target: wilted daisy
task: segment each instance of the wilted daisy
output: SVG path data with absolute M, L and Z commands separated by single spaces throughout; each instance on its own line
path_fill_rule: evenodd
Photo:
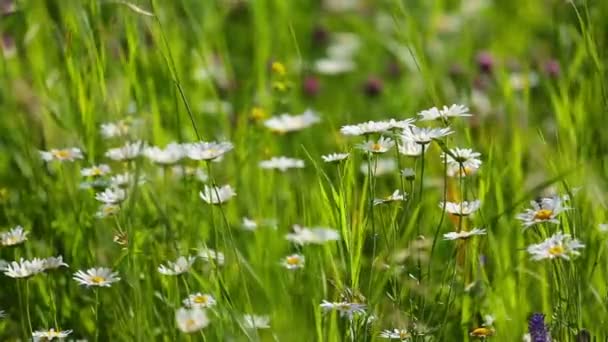
M 348 158 L 351 155 L 348 153 L 331 153 L 333 154 L 323 155 L 321 157 L 325 163 L 334 163 L 342 161 Z
M 43 259 L 43 270 L 45 271 L 50 270 L 57 269 L 61 267 L 68 267 L 68 263 L 67 265 L 63 260 L 63 257 L 60 255 L 56 257 L 50 257 Z
M 27 240 L 28 231 L 25 231 L 23 227 L 18 225 L 7 232 L 0 233 L 0 239 L 2 246 L 12 246 L 17 245 L 23 243 Z
M 527 247 L 527 251 L 532 255 L 532 260 L 552 259 L 557 258 L 562 258 L 569 261 L 571 256 L 581 255 L 578 249 L 584 248 L 586 245 L 581 244 L 579 240 L 570 238 L 572 237 L 568 234 L 563 234 L 558 232 L 539 244 L 533 244 Z
M 305 164 L 303 160 L 281 156 L 279 157 L 273 157 L 269 160 L 264 160 L 259 163 L 260 168 L 265 169 L 275 169 L 284 172 L 290 169 L 297 168 L 304 168 Z
M 418 144 L 423 145 L 429 144 L 433 139 L 438 139 L 444 137 L 453 133 L 450 127 L 444 128 L 436 128 L 411 126 L 407 129 L 403 129 L 403 139 L 413 141 Z
M 158 267 L 158 272 L 164 275 L 179 275 L 188 272 L 196 260 L 196 257 L 190 256 L 187 257 L 181 256 L 174 262 L 169 260 L 166 264 L 166 266 L 162 264 Z
M 97 165 L 94 165 L 88 168 L 85 168 L 81 169 L 81 175 L 85 177 L 98 177 L 103 176 L 108 174 L 112 171 L 111 170 L 109 166 L 105 164 L 101 164 Z
M 338 311 L 341 317 L 347 317 L 352 320 L 353 315 L 357 314 L 361 314 L 365 313 L 366 305 L 359 303 L 352 303 L 344 301 L 338 302 L 330 302 L 324 299 L 320 305 L 324 312 L 333 311 Z
M 102 204 L 99 208 L 97 212 L 95 213 L 95 217 L 99 218 L 103 218 L 115 215 L 120 211 L 120 206 L 115 204 Z
M 394 339 L 403 341 L 406 340 L 410 339 L 412 335 L 405 329 L 400 329 L 394 328 L 396 329 L 388 330 L 383 330 L 379 335 L 379 337 L 389 339 Z
M 401 191 L 399 190 L 395 190 L 392 194 L 386 197 L 377 199 L 374 199 L 373 203 L 374 205 L 378 205 L 392 202 L 397 201 L 404 201 L 406 197 L 407 193 L 401 193 Z
M 212 160 L 220 157 L 234 148 L 233 144 L 230 142 L 208 142 L 200 141 L 200 142 L 185 144 L 183 146 L 185 150 L 187 157 L 193 160 Z
M 400 143 L 398 145 L 398 150 L 400 154 L 411 157 L 417 157 L 421 155 L 424 149 L 425 153 L 429 146 L 428 144 L 419 144 L 414 141 L 402 138 Z
M 163 165 L 169 165 L 174 164 L 178 162 L 185 156 L 185 152 L 183 146 L 177 143 L 169 143 L 164 149 L 156 146 L 150 147 L 146 147 L 143 152 L 144 156 L 148 158 L 152 162 Z
M 421 121 L 425 121 L 441 119 L 446 120 L 450 118 L 459 117 L 464 117 L 473 116 L 469 112 L 469 108 L 463 105 L 454 104 L 449 107 L 444 105 L 442 109 L 434 107 L 422 111 L 418 113 Z
M 365 152 L 378 153 L 384 153 L 390 150 L 394 145 L 394 143 L 392 139 L 384 137 L 380 137 L 379 141 L 367 141 L 356 146 Z
M 54 161 L 73 161 L 79 159 L 83 159 L 82 151 L 78 148 L 72 148 L 56 149 L 52 149 L 48 151 L 40 151 L 40 155 L 43 160 L 47 162 Z
M 455 149 L 450 149 L 450 154 L 442 153 L 442 159 L 447 162 L 448 166 L 448 173 L 451 177 L 457 174 L 463 174 L 465 175 L 473 173 L 478 169 L 479 169 L 482 163 L 480 159 L 477 159 L 482 155 L 481 154 L 470 149 L 453 148 Z
M 63 339 L 65 338 L 72 333 L 72 330 L 68 330 L 62 331 L 61 330 L 57 331 L 52 328 L 48 330 L 36 331 L 32 333 L 32 338 L 33 336 L 34 341 L 50 341 L 54 339 L 55 338 L 59 339 Z
M 302 245 L 309 244 L 322 244 L 329 241 L 335 241 L 340 240 L 340 236 L 339 232 L 333 229 L 321 227 L 314 227 L 312 228 L 302 227 L 298 225 L 294 225 L 293 230 L 295 231 L 286 235 L 286 239 L 294 243 Z
M 106 188 L 103 192 L 96 193 L 95 199 L 105 204 L 117 204 L 121 202 L 126 198 L 126 191 L 117 187 Z
M 35 258 L 31 260 L 26 260 L 22 258 L 18 262 L 14 261 L 10 262 L 3 270 L 5 275 L 12 278 L 24 278 L 29 277 L 35 275 L 44 271 L 44 263 L 43 259 Z
M 123 137 L 128 135 L 130 131 L 132 126 L 130 121 L 126 120 L 118 120 L 120 121 L 105 123 L 101 125 L 101 133 L 103 137 L 107 139 L 117 137 Z
M 296 115 L 282 114 L 278 116 L 271 117 L 264 122 L 264 126 L 275 132 L 280 133 L 284 133 L 298 131 L 307 128 L 320 121 L 320 118 L 316 115 L 314 111 L 307 109 L 304 113 L 300 115 Z
M 524 226 L 524 229 L 539 223 L 550 222 L 550 223 L 559 224 L 559 220 L 557 220 L 557 216 L 564 211 L 571 208 L 562 206 L 562 200 L 556 196 L 557 197 L 544 198 L 530 202 L 532 209 L 526 209 L 524 213 L 517 215 L 517 219 L 521 220 Z
M 223 265 L 225 260 L 225 257 L 223 253 L 215 250 L 203 247 L 204 248 L 200 248 L 198 253 L 198 257 L 207 262 L 212 262 L 217 264 L 218 265 Z
M 453 202 L 440 202 L 439 207 L 443 208 L 445 204 L 445 211 L 453 215 L 460 216 L 467 216 L 471 215 L 478 210 L 481 204 L 479 200 L 469 202 L 465 201 L 459 203 Z
M 200 330 L 204 328 L 209 324 L 209 320 L 204 310 L 199 308 L 179 308 L 176 312 L 175 318 L 179 330 L 185 333 L 192 333 Z
M 444 240 L 448 240 L 467 239 L 473 236 L 478 235 L 485 235 L 487 230 L 475 228 L 469 231 L 452 232 L 444 234 Z
M 210 204 L 218 204 L 226 202 L 235 196 L 236 196 L 236 192 L 234 191 L 230 185 L 225 185 L 220 187 L 212 186 L 205 185 L 203 191 L 199 192 L 199 196 L 200 196 L 202 200 Z
M 248 329 L 266 329 L 270 328 L 270 319 L 268 316 L 264 315 L 255 315 L 245 314 L 242 318 L 243 325 Z
M 208 308 L 213 306 L 217 303 L 214 297 L 208 294 L 203 294 L 199 292 L 194 294 L 189 295 L 188 298 L 184 299 L 183 302 L 184 305 L 189 308 Z
M 363 162 L 360 167 L 360 171 L 364 174 L 368 174 L 369 168 L 370 163 L 371 165 L 372 176 L 380 176 L 390 174 L 397 170 L 397 164 L 394 158 L 379 158 L 371 163 Z
M 341 134 L 346 135 L 350 135 L 354 136 L 365 135 L 375 133 L 382 133 L 387 131 L 392 128 L 390 123 L 386 121 L 370 121 L 362 123 L 353 125 L 347 125 L 343 126 L 340 130 Z
M 112 269 L 104 267 L 100 267 L 98 268 L 91 268 L 85 271 L 79 270 L 74 274 L 73 279 L 81 285 L 88 287 L 94 286 L 97 287 L 110 287 L 112 283 L 120 281 L 122 279 L 118 275 L 118 273 L 112 271 Z
M 146 146 L 144 142 L 138 140 L 133 142 L 128 142 L 121 147 L 109 149 L 105 154 L 106 157 L 115 161 L 125 161 L 134 159 L 140 156 L 144 151 Z
M 287 256 L 282 260 L 281 264 L 286 268 L 292 270 L 296 269 L 303 268 L 305 263 L 305 258 L 303 255 L 297 254 L 294 254 Z

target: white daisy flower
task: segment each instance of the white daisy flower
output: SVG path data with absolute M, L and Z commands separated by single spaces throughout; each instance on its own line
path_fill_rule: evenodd
M 112 160 L 117 161 L 125 161 L 134 159 L 141 156 L 146 147 L 145 143 L 139 140 L 132 142 L 128 142 L 121 147 L 109 149 L 105 154 L 106 157 Z
M 259 163 L 259 167 L 263 169 L 275 169 L 285 173 L 288 169 L 299 168 L 304 168 L 305 164 L 303 160 L 281 156 L 279 157 L 273 157 L 269 160 L 264 160 Z
M 168 261 L 166 266 L 162 264 L 158 267 L 158 272 L 164 275 L 179 275 L 185 273 L 189 271 L 196 260 L 196 257 L 191 256 L 185 257 L 180 255 L 175 262 Z
M 176 312 L 175 318 L 178 326 L 179 330 L 185 333 L 191 333 L 196 332 L 204 328 L 209 325 L 209 320 L 206 313 L 203 309 L 197 308 L 193 308 L 189 309 L 185 308 L 179 308 Z
M 428 144 L 419 144 L 414 141 L 402 138 L 400 143 L 398 145 L 398 150 L 400 154 L 411 157 L 417 157 L 421 155 L 424 149 L 425 153 L 429 146 Z
M 261 226 L 268 227 L 274 229 L 278 228 L 275 226 L 277 225 L 276 220 L 270 219 L 265 219 L 257 221 L 256 220 L 245 217 L 243 217 L 243 221 L 241 227 L 245 230 L 249 231 L 253 231 L 257 230 L 257 228 Z
M 286 235 L 287 240 L 300 245 L 311 244 L 322 244 L 329 241 L 336 241 L 340 240 L 340 236 L 339 232 L 333 229 L 321 227 L 316 227 L 310 228 L 306 227 L 302 227 L 298 225 L 294 225 L 293 228 L 294 232 Z
M 314 111 L 307 109 L 304 113 L 300 115 L 296 115 L 282 114 L 278 116 L 271 117 L 264 122 L 264 125 L 272 131 L 278 133 L 284 133 L 297 131 L 302 130 L 313 125 L 314 124 L 319 122 L 320 118 L 316 115 Z
M 305 258 L 303 255 L 299 254 L 293 254 L 288 256 L 287 256 L 282 260 L 281 264 L 286 268 L 290 270 L 294 270 L 296 269 L 303 268 L 305 264 Z
M 200 142 L 185 144 L 183 145 L 188 158 L 199 161 L 202 160 L 212 160 L 220 157 L 234 148 L 233 144 L 230 142 L 208 142 L 200 141 Z
M 248 329 L 266 329 L 270 328 L 270 319 L 268 316 L 264 315 L 255 315 L 245 314 L 242 319 L 244 327 Z
M 212 307 L 216 305 L 216 301 L 213 296 L 207 294 L 203 294 L 199 292 L 194 294 L 189 295 L 188 298 L 184 299 L 183 302 L 184 305 L 189 308 L 208 308 Z
M 377 160 L 371 163 L 372 173 L 373 176 L 378 176 L 387 175 L 393 173 L 397 168 L 397 164 L 394 158 L 378 158 Z M 368 170 L 370 163 L 363 162 L 360 167 L 361 172 L 366 175 L 368 174 Z
M 63 257 L 60 255 L 56 257 L 50 257 L 43 259 L 43 267 L 44 271 L 49 270 L 57 269 L 61 267 L 70 267 L 63 261 Z
M 437 139 L 444 137 L 453 133 L 450 127 L 444 128 L 433 128 L 412 126 L 408 129 L 403 130 L 403 139 L 413 141 L 418 144 L 424 145 L 429 144 L 432 140 Z
M 137 184 L 144 184 L 146 181 L 145 177 L 142 175 L 136 175 L 129 172 L 125 172 L 120 174 L 115 175 L 110 178 L 110 185 L 113 187 L 128 187 L 132 185 L 137 181 Z
M 0 310 L 0 319 L 4 318 L 5 316 L 6 318 L 6 314 L 4 310 Z
M 444 234 L 444 240 L 453 240 L 462 239 L 464 240 L 476 235 L 485 235 L 487 230 L 475 228 L 469 231 L 452 232 Z
M 14 261 L 10 262 L 3 270 L 5 275 L 12 278 L 24 278 L 28 277 L 33 276 L 44 271 L 44 263 L 43 259 L 35 258 L 31 260 L 26 260 L 22 258 L 18 261 L 20 262 Z
M 365 313 L 366 305 L 359 303 L 352 303 L 344 301 L 340 302 L 330 302 L 324 299 L 320 305 L 324 312 L 334 311 L 338 311 L 341 317 L 348 317 L 350 320 L 356 314 L 361 314 Z
M 557 197 L 543 198 L 537 201 L 530 201 L 532 209 L 526 209 L 524 213 L 517 215 L 516 218 L 522 221 L 525 230 L 526 229 L 538 223 L 551 222 L 549 223 L 559 224 L 558 215 L 571 208 L 562 206 L 562 199 L 556 196 Z
M 111 171 L 110 167 L 106 164 L 98 164 L 100 165 L 95 165 L 88 168 L 85 168 L 81 169 L 81 175 L 84 177 L 98 177 L 106 175 L 110 173 Z
M 125 190 L 115 187 L 105 189 L 103 192 L 96 193 L 95 199 L 105 204 L 117 204 L 121 202 L 126 198 L 126 194 Z
M 59 339 L 63 339 L 65 338 L 72 333 L 72 330 L 58 331 L 54 331 L 56 330 L 52 328 L 48 330 L 38 331 L 36 331 L 32 333 L 32 337 L 34 341 L 50 341 L 56 338 Z
M 598 227 L 599 231 L 603 233 L 604 233 L 608 232 L 608 224 L 606 223 L 602 223 L 604 224 L 599 224 Z
M 468 117 L 473 115 L 469 113 L 469 108 L 463 105 L 455 104 L 448 106 L 443 106 L 442 110 L 435 107 L 422 111 L 417 114 L 421 117 L 420 120 L 423 121 L 427 121 L 440 119 L 447 120 L 451 118 L 458 117 Z
M 111 287 L 112 283 L 120 281 L 122 279 L 118 275 L 118 273 L 112 271 L 112 269 L 104 267 L 100 267 L 98 268 L 91 268 L 85 271 L 79 270 L 74 274 L 73 279 L 81 285 L 88 287 L 94 286 L 97 287 Z
M 348 59 L 336 58 L 322 58 L 315 61 L 314 65 L 314 69 L 317 73 L 325 75 L 336 75 L 350 72 L 355 68 L 355 64 L 352 60 Z
M 477 169 L 479 169 L 482 163 L 482 162 L 479 158 L 481 154 L 470 149 L 453 148 L 449 150 L 452 155 L 444 153 L 443 152 L 441 156 L 442 160 L 446 161 L 448 165 L 448 175 L 453 176 L 459 174 L 464 173 L 464 175 L 475 173 Z M 454 169 L 456 170 L 454 173 Z
M 230 185 L 226 185 L 219 187 L 214 186 L 212 187 L 205 185 L 203 191 L 199 192 L 199 195 L 204 202 L 211 204 L 220 204 L 226 202 L 235 196 L 236 196 L 236 192 L 232 188 Z
M 19 225 L 6 232 L 0 233 L 0 241 L 2 246 L 12 246 L 17 245 L 23 243 L 27 240 L 27 235 L 30 233 L 21 226 Z
M 144 156 L 153 162 L 158 164 L 165 165 L 169 165 L 174 164 L 180 161 L 185 156 L 185 152 L 183 146 L 174 142 L 167 145 L 164 149 L 156 146 L 150 147 L 146 147 L 143 152 Z
M 132 126 L 130 122 L 126 120 L 120 120 L 118 121 L 101 124 L 101 134 L 104 138 L 108 139 L 116 137 L 123 137 L 127 136 L 130 132 Z
M 384 137 L 380 137 L 380 139 L 376 142 L 370 140 L 360 144 L 356 146 L 365 152 L 378 153 L 384 153 L 390 150 L 394 145 L 394 143 L 392 139 Z
M 412 126 L 415 121 L 415 119 L 409 118 L 408 119 L 398 120 L 394 119 L 390 119 L 388 122 L 389 129 L 406 129 Z
M 407 180 L 413 181 L 415 178 L 415 172 L 413 169 L 409 168 L 404 168 L 406 169 L 401 170 L 401 175 Z
M 54 161 L 73 161 L 79 159 L 83 159 L 82 151 L 78 148 L 73 147 L 73 148 L 56 149 L 52 149 L 48 151 L 39 151 L 40 155 L 43 160 L 47 162 Z
M 413 336 L 405 329 L 400 329 L 394 328 L 396 329 L 388 330 L 383 330 L 379 335 L 379 337 L 388 339 L 392 339 L 404 341 L 409 339 Z
M 490 327 L 494 325 L 495 319 L 495 317 L 494 316 L 490 314 L 487 314 L 483 316 L 483 322 L 482 326 Z
M 367 122 L 361 123 L 353 125 L 347 125 L 343 126 L 340 130 L 341 134 L 346 135 L 350 135 L 354 136 L 365 135 L 375 133 L 382 133 L 387 131 L 392 128 L 390 123 L 386 121 L 369 121 Z
M 115 204 L 102 204 L 99 208 L 97 212 L 95 213 L 95 217 L 99 218 L 103 218 L 116 215 L 120 210 L 120 206 Z
M 346 159 L 350 156 L 350 153 L 331 153 L 333 154 L 323 155 L 321 157 L 325 163 L 333 163 L 342 161 Z
M 373 204 L 376 205 L 384 204 L 396 201 L 405 201 L 407 194 L 405 193 L 401 193 L 401 191 L 399 190 L 395 190 L 392 194 L 384 198 L 376 199 L 374 199 Z
M 527 251 L 532 255 L 532 260 L 537 260 L 561 258 L 566 260 L 570 260 L 570 257 L 580 255 L 579 249 L 584 248 L 586 245 L 581 244 L 579 240 L 570 238 L 572 237 L 568 234 L 563 234 L 558 232 L 539 244 L 533 244 L 527 247 Z
M 433 107 L 428 109 L 420 111 L 417 116 L 420 116 L 419 120 L 422 121 L 427 121 L 436 120 L 442 117 L 440 111 L 437 107 Z
M 476 200 L 470 202 L 466 201 L 458 203 L 456 202 L 445 202 L 445 211 L 453 215 L 460 216 L 467 216 L 471 215 L 480 208 L 481 201 Z M 444 202 L 440 202 L 438 207 L 443 208 L 444 206 Z
M 202 259 L 203 261 L 216 263 L 218 265 L 223 265 L 225 261 L 225 257 L 223 253 L 219 251 L 215 251 L 215 250 L 203 247 L 204 248 L 199 248 L 198 257 Z

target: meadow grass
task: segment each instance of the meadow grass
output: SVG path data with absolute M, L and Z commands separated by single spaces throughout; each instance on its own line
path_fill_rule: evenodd
M 604 134 L 608 102 L 606 86 L 606 50 L 608 1 L 394 1 L 194 1 L 0 0 L 0 33 L 3 37 L 0 59 L 0 174 L 1 228 L 6 232 L 19 225 L 29 232 L 25 241 L 12 241 L 10 233 L 3 233 L 0 260 L 6 263 L 61 255 L 69 267 L 31 266 L 24 277 L 11 276 L 6 268 L 0 278 L 0 341 L 29 340 L 33 331 L 72 330 L 69 340 L 107 341 L 380 341 L 384 330 L 401 329 L 403 341 L 522 340 L 532 313 L 541 313 L 554 341 L 603 341 L 608 339 L 608 287 L 606 283 L 606 195 L 608 135 Z M 394 128 L 363 136 L 343 135 L 339 128 L 363 122 L 415 118 L 422 110 L 454 104 L 465 104 L 474 116 L 413 123 L 425 127 L 450 127 L 455 133 L 431 140 L 422 154 L 412 158 L 399 153 L 393 144 L 388 152 L 362 151 L 359 145 L 383 136 L 401 140 L 402 129 Z M 162 166 L 141 155 L 145 148 L 134 148 L 135 159 L 113 161 L 105 152 L 137 139 L 161 148 L 172 142 L 230 141 L 234 149 L 180 145 L 178 162 Z M 549 221 L 524 229 L 518 215 L 542 198 L 570 207 Z M 306 129 L 277 133 L 264 125 L 270 117 L 283 113 L 300 114 L 309 108 L 321 119 Z M 127 172 L 131 176 L 122 186 L 127 197 L 116 201 L 115 213 L 99 218 L 97 194 L 110 187 L 110 177 Z M 575 256 L 564 241 L 543 249 L 548 259 L 533 260 L 529 248 L 561 231 L 584 244 Z M 121 279 L 102 288 L 91 278 L 87 287 L 72 279 L 77 271 L 95 267 L 108 267 Z M 482 164 L 461 178 L 465 161 L 455 158 L 456 175 L 441 154 L 454 158 L 456 146 L 480 152 Z M 261 168 L 259 163 L 276 156 L 296 158 L 305 165 L 284 171 Z M 202 310 L 181 311 L 186 297 L 199 292 L 212 296 L 216 304 Z M 447 202 L 480 201 L 480 207 L 471 217 L 446 213 Z M 161 274 L 158 268 L 183 256 L 197 257 L 178 275 Z M 78 147 L 84 157 L 65 162 L 57 152 L 44 162 L 39 151 Z M 208 188 L 207 198 L 221 197 L 217 186 L 230 185 L 237 195 L 218 205 L 206 203 L 198 193 Z M 332 67 L 352 66 L 352 70 L 329 75 L 315 63 L 335 53 Z M 81 169 L 102 163 L 110 165 L 111 175 L 82 177 Z M 443 239 L 445 233 L 470 231 L 477 226 L 487 234 L 451 241 Z M 103 137 L 101 126 L 121 121 L 118 137 Z M 350 153 L 348 159 L 326 164 L 321 156 L 336 152 Z M 297 227 L 331 227 L 320 237 Z M 217 159 L 192 157 L 192 149 L 221 156 Z M 254 328 L 244 315 L 268 316 Z M 330 3 L 356 3 L 355 8 L 337 11 Z M 395 164 L 385 175 L 381 174 L 383 159 Z M 406 194 L 405 200 L 388 200 L 395 190 Z M 257 227 L 243 228 L 245 216 L 257 222 Z M 207 248 L 223 253 L 223 258 L 209 258 Z M 339 31 L 352 33 L 336 44 Z M 415 171 L 412 177 L 400 173 L 408 167 Z M 190 322 L 180 314 L 197 314 Z M 179 176 L 196 170 L 202 175 Z M 537 219 L 548 212 L 534 211 Z

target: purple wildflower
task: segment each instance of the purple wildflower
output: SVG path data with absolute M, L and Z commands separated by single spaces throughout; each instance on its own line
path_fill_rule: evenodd
M 550 334 L 548 333 L 547 328 L 544 322 L 544 314 L 540 313 L 535 313 L 530 316 L 529 321 L 529 332 L 532 342 L 551 342 Z

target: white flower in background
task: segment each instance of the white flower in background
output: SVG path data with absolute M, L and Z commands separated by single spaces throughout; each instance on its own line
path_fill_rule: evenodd
M 4 318 L 5 316 L 6 318 L 6 314 L 4 310 L 0 310 L 0 319 Z
M 330 39 L 330 43 L 326 50 L 327 54 L 330 58 L 337 59 L 351 59 L 357 52 L 361 46 L 361 40 L 358 35 L 353 33 L 347 32 L 336 32 L 331 35 Z
M 230 151 L 234 148 L 233 144 L 230 142 L 208 142 L 200 141 L 200 142 L 185 144 L 183 146 L 185 150 L 187 157 L 193 160 L 213 160 L 222 156 L 226 153 Z
M 447 233 L 443 235 L 444 239 L 444 240 L 448 240 L 467 239 L 473 236 L 478 235 L 485 235 L 487 230 L 483 229 L 474 228 L 473 230 L 467 231 L 453 232 Z
M 273 157 L 269 160 L 264 160 L 259 163 L 260 168 L 265 169 L 275 169 L 285 173 L 288 169 L 299 168 L 304 168 L 305 164 L 303 160 L 291 158 L 283 156 L 278 157 Z
M 176 165 L 171 168 L 171 174 L 177 178 L 192 177 L 202 182 L 206 182 L 208 180 L 208 176 L 206 172 L 202 169 L 197 167 L 193 167 L 181 165 Z
M 470 149 L 453 148 L 455 149 L 450 149 L 451 156 L 450 154 L 442 153 L 441 157 L 448 165 L 448 175 L 452 176 L 464 173 L 464 175 L 475 173 L 481 166 L 482 162 L 479 158 L 481 154 Z M 453 172 L 455 168 L 456 172 Z M 462 172 L 457 172 L 460 170 Z
M 531 255 L 532 260 L 537 260 L 561 258 L 566 260 L 570 260 L 570 257 L 580 255 L 579 249 L 584 248 L 586 245 L 581 244 L 579 240 L 570 238 L 572 237 L 568 234 L 563 234 L 558 232 L 539 244 L 533 244 L 527 247 L 527 250 Z
M 101 134 L 104 138 L 108 139 L 118 137 L 123 137 L 127 136 L 130 132 L 132 127 L 131 123 L 127 120 L 118 120 L 120 121 L 105 123 L 101 125 Z
M 380 176 L 390 174 L 397 170 L 397 164 L 394 158 L 378 158 L 377 160 L 371 163 L 371 170 L 373 176 Z M 369 170 L 368 170 L 370 163 L 364 162 L 361 165 L 360 170 L 362 173 L 367 175 Z
M 407 194 L 405 193 L 401 193 L 401 191 L 399 190 L 395 190 L 392 194 L 384 198 L 376 199 L 374 199 L 373 204 L 376 205 L 384 204 L 397 201 L 405 201 Z
M 394 328 L 396 329 L 388 330 L 383 330 L 379 335 L 379 337 L 388 339 L 392 339 L 404 341 L 409 339 L 413 336 L 405 329 L 400 329 Z
M 428 144 L 419 144 L 414 141 L 402 138 L 400 143 L 398 145 L 398 150 L 400 154 L 411 157 L 417 157 L 421 155 L 423 150 L 427 150 L 429 146 Z
M 241 227 L 245 230 L 249 231 L 253 231 L 257 230 L 260 226 L 264 227 L 268 227 L 274 229 L 276 229 L 277 224 L 276 220 L 272 219 L 270 219 L 256 220 L 245 217 L 243 217 L 243 221 Z
M 43 259 L 43 269 L 44 271 L 57 269 L 61 267 L 70 267 L 63 261 L 63 257 L 60 255 L 56 257 L 50 257 Z
M 324 299 L 320 305 L 324 312 L 334 311 L 338 311 L 341 317 L 347 317 L 351 320 L 355 314 L 365 314 L 366 305 L 359 303 L 352 303 L 344 301 L 340 302 L 330 302 Z
M 59 339 L 63 339 L 65 338 L 72 333 L 72 330 L 68 330 L 62 331 L 61 330 L 57 331 L 52 328 L 48 330 L 39 331 L 35 331 L 32 333 L 32 337 L 34 341 L 50 341 L 54 339 L 55 338 Z
M 480 208 L 481 202 L 478 200 L 469 202 L 465 201 L 459 203 L 455 202 L 440 202 L 438 207 L 443 208 L 445 204 L 445 211 L 453 215 L 460 216 L 467 216 L 471 215 Z
M 266 329 L 270 328 L 270 320 L 268 316 L 264 315 L 256 315 L 244 314 L 242 320 L 243 324 L 245 328 L 250 329 Z
M 110 167 L 106 164 L 98 164 L 100 165 L 95 165 L 88 168 L 85 168 L 81 169 L 81 175 L 84 177 L 97 177 L 104 176 L 110 173 L 111 171 Z
M 315 61 L 314 65 L 314 69 L 317 73 L 325 75 L 336 75 L 350 72 L 355 68 L 355 64 L 352 60 L 346 59 L 322 58 Z
M 415 172 L 413 169 L 409 168 L 404 168 L 406 169 L 401 170 L 401 176 L 403 176 L 406 180 L 413 181 L 415 178 Z
M 118 275 L 118 273 L 112 271 L 112 269 L 104 267 L 100 267 L 98 268 L 91 268 L 85 271 L 79 270 L 74 274 L 73 279 L 81 285 L 88 287 L 94 286 L 97 287 L 111 287 L 112 283 L 120 281 L 122 279 Z
M 391 129 L 391 124 L 386 121 L 370 121 L 366 122 L 353 125 L 347 125 L 343 126 L 340 130 L 341 134 L 349 136 L 357 136 L 370 134 L 375 133 L 382 133 L 387 131 Z
M 121 202 L 126 198 L 126 194 L 125 190 L 115 187 L 111 188 L 107 188 L 102 192 L 96 193 L 95 199 L 105 204 L 117 204 Z
M 144 156 L 148 158 L 152 162 L 163 165 L 169 165 L 174 164 L 180 161 L 185 156 L 185 152 L 183 146 L 177 143 L 169 143 L 164 149 L 156 146 L 150 147 L 146 147 L 143 152 Z
M 378 153 L 384 153 L 390 150 L 394 145 L 394 143 L 392 139 L 384 137 L 380 137 L 379 141 L 367 141 L 356 146 L 360 149 L 365 152 Z
M 313 125 L 314 124 L 319 122 L 320 118 L 316 115 L 314 111 L 307 109 L 304 113 L 300 115 L 296 115 L 282 114 L 278 116 L 271 117 L 264 122 L 264 125 L 272 131 L 279 133 L 284 133 L 297 131 L 302 130 Z
M 422 127 L 413 126 L 408 129 L 403 130 L 403 139 L 413 141 L 418 144 L 424 145 L 429 144 L 432 140 L 437 139 L 444 137 L 453 133 L 450 127 L 444 128 L 438 128 Z
M 102 204 L 99 208 L 97 212 L 95 213 L 95 217 L 99 218 L 103 218 L 116 215 L 120 210 L 120 206 L 115 204 Z
M 350 155 L 349 153 L 331 153 L 333 154 L 323 155 L 321 157 L 325 163 L 336 163 L 344 160 L 348 158 Z
M 24 278 L 29 277 L 35 275 L 44 271 L 44 263 L 43 259 L 35 258 L 31 260 L 26 260 L 22 258 L 18 262 L 14 261 L 10 262 L 3 270 L 5 275 L 12 278 Z
M 105 154 L 106 157 L 112 160 L 117 161 L 125 161 L 134 159 L 141 156 L 146 147 L 145 143 L 139 140 L 132 142 L 128 142 L 121 147 L 109 149 Z
M 184 305 L 189 308 L 208 308 L 216 305 L 216 301 L 213 296 L 207 294 L 203 294 L 199 292 L 194 294 L 189 295 L 188 298 L 184 299 L 183 302 Z
M 18 225 L 7 232 L 0 233 L 0 239 L 2 246 L 12 246 L 17 245 L 23 243 L 27 240 L 27 236 L 29 232 L 24 230 L 23 226 Z
M 340 240 L 340 236 L 339 232 L 331 228 L 317 227 L 310 228 L 306 227 L 302 227 L 298 225 L 294 225 L 293 228 L 294 232 L 286 235 L 287 240 L 300 245 L 311 244 L 322 244 L 331 241 L 336 241 Z
M 158 267 L 158 272 L 164 275 L 179 275 L 185 273 L 189 271 L 196 260 L 196 257 L 191 256 L 185 257 L 180 255 L 175 262 L 169 261 L 166 264 L 166 266 L 162 264 Z
M 223 253 L 215 250 L 203 247 L 204 248 L 199 248 L 198 257 L 202 259 L 203 261 L 208 262 L 214 263 L 218 265 L 223 265 L 225 261 L 225 257 Z
M 115 175 L 110 178 L 110 185 L 114 187 L 127 187 L 133 185 L 136 181 L 137 176 L 137 184 L 143 184 L 147 181 L 143 175 L 129 173 L 129 172 L 119 174 Z
M 406 129 L 412 126 L 414 121 L 415 123 L 415 119 L 409 118 L 408 119 L 398 120 L 394 119 L 390 119 L 388 122 L 389 129 Z
M 604 233 L 608 232 L 608 224 L 606 223 L 602 223 L 604 224 L 599 224 L 598 227 L 599 231 L 603 233 Z
M 458 117 L 468 117 L 473 115 L 469 113 L 469 108 L 463 105 L 455 104 L 449 106 L 445 106 L 441 109 L 434 107 L 422 111 L 418 113 L 421 121 L 427 121 L 440 119 L 447 120 L 451 118 Z
M 487 314 L 483 316 L 483 322 L 482 326 L 491 327 L 493 326 L 495 321 L 495 317 L 494 316 L 490 314 Z
M 54 161 L 73 161 L 79 159 L 83 159 L 82 151 L 78 148 L 65 148 L 63 149 L 52 149 L 49 151 L 39 151 L 40 155 L 43 160 L 47 162 Z
M 236 196 L 236 192 L 232 188 L 230 185 L 226 185 L 219 187 L 214 186 L 212 187 L 205 185 L 203 191 L 199 192 L 199 195 L 204 202 L 211 204 L 220 204 L 226 202 L 235 196 Z
M 538 74 L 533 72 L 527 73 L 514 72 L 509 75 L 509 80 L 508 78 L 509 83 L 513 89 L 517 90 L 521 90 L 529 88 L 535 88 L 539 83 L 539 79 Z
M 296 269 L 303 268 L 305 264 L 305 258 L 303 255 L 299 254 L 293 254 L 288 256 L 287 256 L 282 260 L 281 264 L 286 268 L 290 270 L 294 270 Z
M 197 308 L 193 308 L 189 309 L 185 308 L 179 308 L 176 312 L 175 318 L 179 330 L 185 333 L 191 333 L 196 332 L 204 328 L 209 325 L 209 320 L 206 313 L 203 309 Z
M 559 224 L 558 215 L 571 208 L 562 206 L 562 199 L 556 196 L 556 197 L 543 198 L 537 201 L 531 201 L 530 203 L 533 209 L 526 209 L 524 213 L 519 214 L 515 217 L 523 222 L 524 230 L 538 223 L 550 222 L 549 223 Z

